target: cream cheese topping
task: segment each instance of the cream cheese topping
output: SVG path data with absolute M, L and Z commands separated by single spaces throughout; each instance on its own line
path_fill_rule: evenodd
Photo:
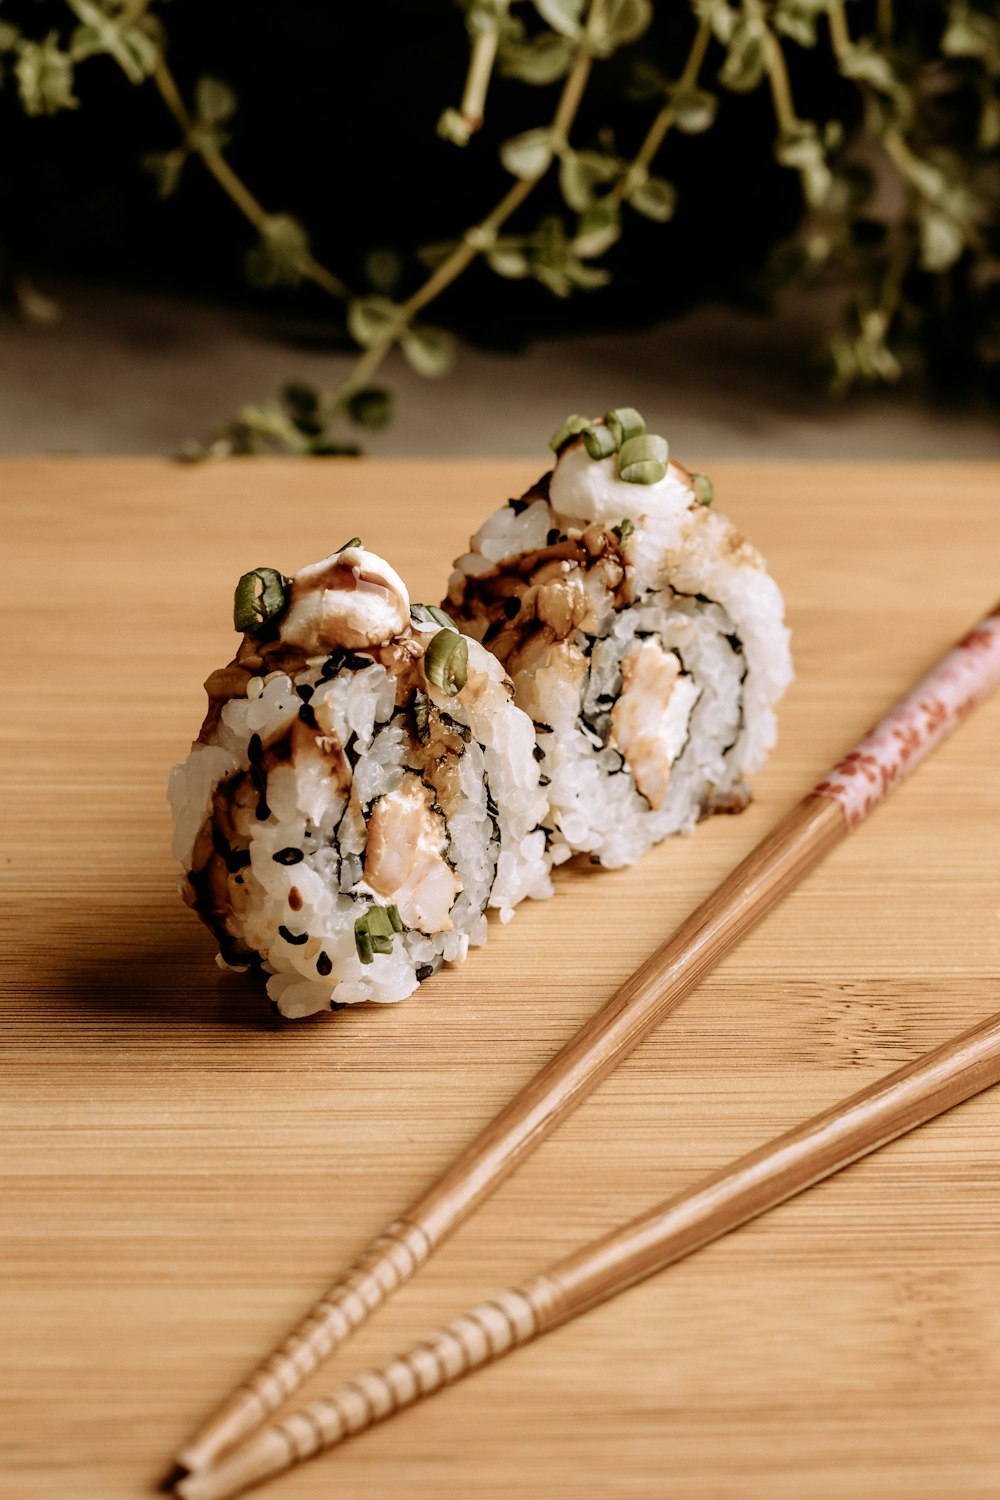
M 644 515 L 679 516 L 691 506 L 693 497 L 679 470 L 672 465 L 663 479 L 653 484 L 626 483 L 618 476 L 618 455 L 600 460 L 591 460 L 581 439 L 577 439 L 563 449 L 557 461 L 550 481 L 549 500 L 553 510 L 561 517 L 614 526 L 627 517 L 636 521 Z
M 353 649 L 382 644 L 408 630 L 410 617 L 410 597 L 400 577 L 383 558 L 361 547 L 349 547 L 297 572 L 292 579 L 290 604 L 280 624 L 281 640 L 310 654 L 329 651 L 338 646 Z

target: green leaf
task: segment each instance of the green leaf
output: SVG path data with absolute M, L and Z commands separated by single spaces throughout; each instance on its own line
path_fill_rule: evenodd
M 63 109 L 76 109 L 80 103 L 73 94 L 73 65 L 70 56 L 58 46 L 58 34 L 54 30 L 41 42 L 23 40 L 19 43 L 15 70 L 22 107 L 29 116 L 52 115 Z
M 771 12 L 771 23 L 776 31 L 806 48 L 813 48 L 818 41 L 817 21 L 828 9 L 827 0 L 778 0 Z
M 370 347 L 389 335 L 399 324 L 402 309 L 387 297 L 380 295 L 374 295 L 354 300 L 348 304 L 347 325 L 352 338 L 364 348 Z
M 607 202 L 599 201 L 592 204 L 580 217 L 571 247 L 580 258 L 588 259 L 600 256 L 617 241 L 621 232 L 619 214 Z
M 436 126 L 436 133 L 442 139 L 459 146 L 466 147 L 471 137 L 471 130 L 468 122 L 459 110 L 449 106 L 441 113 Z
M 554 31 L 571 40 L 575 40 L 579 34 L 584 0 L 533 0 L 536 11 Z
M 502 144 L 500 151 L 501 162 L 508 172 L 521 180 L 534 180 L 541 177 L 549 167 L 553 157 L 553 144 L 551 132 L 548 128 L 536 128 L 511 138 Z
M 962 6 L 953 10 L 940 44 L 942 52 L 947 56 L 962 57 L 978 57 L 996 72 L 1000 65 L 1000 20 L 996 15 Z
M 153 71 L 160 52 L 159 44 L 142 24 L 124 22 L 93 0 L 67 0 L 69 7 L 81 22 L 72 35 L 69 53 L 75 62 L 97 54 L 107 54 L 116 61 L 133 84 L 139 84 Z
M 612 157 L 593 151 L 574 152 L 568 149 L 560 160 L 559 177 L 560 188 L 567 205 L 578 213 L 584 212 L 595 200 L 595 188 L 609 182 L 617 176 L 620 169 L 619 163 Z
M 452 366 L 454 358 L 454 339 L 445 330 L 427 325 L 418 324 L 402 331 L 400 341 L 404 356 L 416 373 L 428 378 L 439 378 L 448 373 Z
M 899 86 L 891 65 L 886 57 L 878 52 L 869 44 L 862 44 L 854 47 L 839 61 L 839 67 L 842 74 L 857 81 L 863 82 L 890 97 L 894 96 Z
M 401 280 L 403 266 L 400 255 L 393 249 L 386 247 L 376 247 L 365 256 L 364 269 L 368 281 L 376 292 L 390 297 Z
M 264 288 L 279 285 L 296 285 L 301 281 L 309 251 L 308 236 L 303 226 L 290 215 L 276 214 L 268 217 L 264 224 L 259 244 L 249 251 L 245 259 L 246 274 L 252 285 Z
M 531 270 L 529 258 L 523 250 L 514 246 L 507 247 L 499 242 L 496 247 L 486 254 L 487 265 L 497 274 L 510 279 L 520 279 L 529 275 Z
M 923 269 L 933 273 L 947 271 L 960 257 L 965 247 L 965 238 L 961 225 L 947 213 L 937 208 L 925 206 L 920 214 L 919 223 L 920 249 L 920 263 Z
M 570 257 L 567 262 L 565 274 L 567 280 L 571 285 L 583 290 L 596 290 L 608 285 L 612 278 L 610 271 L 603 267 L 588 265 L 574 257 Z
M 735 24 L 724 64 L 718 76 L 721 84 L 733 92 L 749 92 L 756 88 L 764 77 L 765 61 L 765 42 L 766 30 L 763 22 L 758 17 L 741 17 Z
M 502 40 L 498 52 L 498 69 L 502 76 L 516 78 L 525 83 L 541 86 L 549 84 L 565 76 L 573 56 L 573 45 L 567 38 L 550 29 L 524 41 L 514 39 Z
M 677 198 L 676 189 L 666 180 L 654 177 L 649 177 L 635 187 L 628 193 L 627 200 L 630 206 L 645 217 L 660 222 L 667 222 L 675 215 Z
M 153 178 L 158 196 L 162 199 L 170 197 L 178 188 L 184 166 L 188 157 L 188 151 L 183 147 L 178 147 L 169 151 L 160 153 L 147 153 L 141 160 L 141 165 Z
M 232 118 L 237 108 L 237 97 L 233 89 L 224 81 L 209 75 L 203 75 L 197 80 L 194 93 L 195 111 L 199 122 L 210 127 L 217 126 Z
M 718 107 L 718 98 L 713 94 L 704 90 L 676 90 L 671 96 L 671 106 L 675 123 L 680 131 L 690 134 L 700 133 L 710 128 L 714 122 Z
M 0 53 L 13 50 L 21 35 L 20 29 L 11 23 L 0 20 Z
M 393 399 L 390 391 L 381 387 L 368 387 L 354 393 L 348 400 L 347 411 L 352 421 L 361 426 L 373 430 L 381 430 L 390 423 L 393 413 Z
M 608 56 L 618 48 L 638 40 L 650 25 L 653 14 L 652 0 L 608 0 L 591 30 L 592 44 L 598 55 Z
M 739 18 L 738 13 L 727 0 L 693 0 L 692 7 L 699 20 L 706 20 L 710 22 L 715 39 L 725 47 L 729 46 Z

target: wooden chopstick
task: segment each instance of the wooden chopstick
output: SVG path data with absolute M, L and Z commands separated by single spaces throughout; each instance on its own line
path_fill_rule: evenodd
M 469 1311 L 380 1370 L 366 1372 L 337 1391 L 255 1434 L 213 1469 L 186 1478 L 176 1489 L 183 1500 L 225 1500 L 323 1451 L 622 1292 L 1000 1080 L 1000 1013 L 704 1179 L 698 1186 L 557 1261 L 532 1280 Z
M 806 796 L 523 1089 L 434 1183 L 352 1265 L 298 1325 L 177 1454 L 178 1466 L 192 1472 L 207 1467 L 266 1420 L 320 1363 L 432 1254 L 433 1250 L 493 1191 L 782 896 L 798 882 L 963 720 L 964 716 L 1000 682 L 1000 606 L 999 602 Z

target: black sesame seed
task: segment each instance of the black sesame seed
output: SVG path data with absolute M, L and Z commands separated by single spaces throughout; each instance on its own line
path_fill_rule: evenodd
M 545 757 L 545 751 L 541 746 L 536 743 L 533 748 L 533 755 L 537 762 L 541 762 Z
M 304 703 L 300 710 L 298 716 L 300 721 L 309 728 L 313 729 L 317 729 L 317 722 L 314 709 L 308 704 Z
M 255 811 L 255 815 L 258 821 L 264 822 L 268 820 L 270 816 L 270 810 L 266 800 L 262 797 L 258 802 Z
M 345 655 L 343 665 L 347 670 L 354 671 L 360 670 L 369 667 L 373 664 L 373 659 L 369 656 L 365 656 L 354 652 L 350 652 Z
M 317 958 L 316 965 L 317 972 L 322 976 L 328 976 L 332 971 L 332 961 L 326 952 L 322 951 Z
M 539 786 L 544 788 L 551 784 L 551 778 L 548 776 L 543 774 L 539 776 Z
M 304 857 L 303 851 L 299 848 L 295 847 L 287 847 L 273 854 L 272 857 L 273 861 L 283 865 L 293 865 L 302 861 Z
M 504 613 L 508 619 L 513 619 L 520 612 L 521 606 L 521 600 L 519 596 L 515 595 L 511 595 L 504 599 L 503 604 Z
M 308 940 L 309 935 L 307 932 L 298 934 L 293 934 L 283 925 L 278 926 L 278 933 L 288 944 L 297 946 L 305 944 Z
M 417 967 L 416 971 L 416 977 L 418 982 L 422 982 L 431 976 L 435 971 L 435 966 L 432 964 L 425 964 Z
M 254 765 L 259 763 L 263 754 L 263 747 L 261 738 L 258 733 L 253 733 L 249 739 L 247 753 L 250 764 Z
M 346 1003 L 337 1003 L 331 1001 L 329 1008 L 333 1012 L 339 1011 L 346 1008 Z
M 548 531 L 546 541 L 546 545 L 551 546 L 558 542 L 560 537 L 560 533 L 558 528 L 553 528 Z
M 248 866 L 251 862 L 251 858 L 249 850 L 241 850 L 237 849 L 230 852 L 226 860 L 227 869 L 230 873 L 234 873 Z
M 314 690 L 313 686 L 306 684 L 296 686 L 296 693 L 305 704 L 312 698 Z

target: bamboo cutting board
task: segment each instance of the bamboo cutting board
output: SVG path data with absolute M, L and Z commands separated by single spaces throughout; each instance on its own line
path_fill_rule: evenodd
M 281 460 L 186 468 L 159 461 L 24 460 L 0 463 L 6 623 L 0 737 L 3 1011 L 0 1397 L 7 1417 L 0 1467 L 3 1500 L 138 1500 L 153 1493 L 177 1444 L 312 1302 L 341 1267 L 424 1186 L 835 759 L 1000 594 L 1000 468 L 994 465 L 711 465 L 720 507 L 760 545 L 785 592 L 799 676 L 781 711 L 781 739 L 745 815 L 716 819 L 626 871 L 560 870 L 555 901 L 529 905 L 481 951 L 398 1007 L 361 1007 L 299 1023 L 277 1023 L 254 982 L 215 969 L 212 943 L 175 896 L 164 782 L 201 720 L 203 678 L 232 654 L 231 592 L 239 573 L 262 563 L 290 572 L 356 533 L 397 567 L 417 600 L 441 597 L 449 561 L 485 514 L 536 476 L 524 464 Z M 260 1491 L 284 1499 L 412 1500 L 625 1500 L 983 1500 L 1000 1492 L 1000 1091 L 993 1091 L 453 1391 Z M 1000 997 L 1000 698 L 982 706 L 924 768 L 771 916 L 306 1388 L 316 1395 L 560 1255 L 999 1008 Z

